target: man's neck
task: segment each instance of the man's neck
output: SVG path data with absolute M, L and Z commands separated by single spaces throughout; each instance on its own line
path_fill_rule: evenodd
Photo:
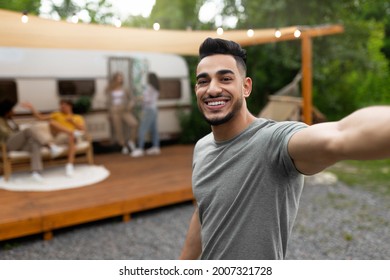
M 249 111 L 246 111 L 243 115 L 239 115 L 227 122 L 223 124 L 217 126 L 213 126 L 211 127 L 214 137 L 215 141 L 226 141 L 232 139 L 246 129 L 256 118 L 256 117 L 252 115 Z

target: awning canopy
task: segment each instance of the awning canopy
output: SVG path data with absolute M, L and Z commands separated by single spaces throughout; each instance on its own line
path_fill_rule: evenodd
M 222 36 L 213 31 L 196 31 L 162 30 L 156 31 L 149 29 L 107 26 L 103 25 L 79 23 L 75 24 L 63 21 L 50 20 L 31 15 L 27 23 L 21 23 L 22 13 L 0 10 L 0 46 L 15 47 L 44 48 L 83 49 L 133 51 L 143 51 L 173 53 L 181 55 L 197 55 L 199 46 L 207 37 L 219 37 L 237 42 L 243 46 L 255 45 L 286 40 L 296 40 L 293 33 L 298 29 L 305 35 L 312 37 L 328 35 L 342 32 L 344 27 L 337 25 L 332 25 L 313 27 L 301 27 L 295 26 L 280 28 L 281 38 L 275 38 L 275 29 L 254 29 L 253 37 L 248 37 L 247 30 L 233 30 L 225 31 Z

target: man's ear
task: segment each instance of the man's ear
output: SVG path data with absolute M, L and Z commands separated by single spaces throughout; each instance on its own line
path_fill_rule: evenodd
M 252 82 L 251 78 L 247 77 L 244 80 L 243 86 L 244 92 L 244 97 L 247 98 L 250 96 L 252 89 Z

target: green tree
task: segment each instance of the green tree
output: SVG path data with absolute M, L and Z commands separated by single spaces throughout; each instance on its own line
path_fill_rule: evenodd
M 205 1 L 193 0 L 156 0 L 156 2 L 152 9 L 150 16 L 147 19 L 142 16 L 130 16 L 123 24 L 127 26 L 147 28 L 151 28 L 154 22 L 158 22 L 162 29 L 174 29 L 183 30 L 189 28 L 196 29 L 199 23 L 198 16 L 200 5 Z
M 0 8 L 3 9 L 15 11 L 19 12 L 23 12 L 25 11 L 31 14 L 39 15 L 39 9 L 41 5 L 41 1 L 39 0 L 15 0 L 11 1 L 7 0 L 0 0 Z
M 86 11 L 90 19 L 89 22 L 93 23 L 106 24 L 111 24 L 113 19 L 114 15 L 111 10 L 113 5 L 106 0 L 90 0 L 84 1 L 64 0 L 59 4 L 57 4 L 53 1 L 51 1 L 51 10 L 50 14 L 54 16 L 59 16 L 61 19 L 66 20 L 74 15 L 78 15 L 82 11 Z
M 354 0 L 305 1 L 283 0 L 264 0 L 260 2 L 253 0 L 241 0 L 242 9 L 235 9 L 240 11 L 238 28 L 254 27 L 259 28 L 298 25 L 297 26 L 342 23 L 345 27 L 345 34 L 318 38 L 313 39 L 314 98 L 314 103 L 331 119 L 339 118 L 362 106 L 361 100 L 370 99 L 375 103 L 382 102 L 383 98 L 375 99 L 373 98 L 382 94 L 373 95 L 367 91 L 365 98 L 363 94 L 358 94 L 373 67 L 377 68 L 379 60 L 373 60 L 369 55 L 368 43 L 373 32 L 370 20 L 384 21 L 384 13 L 380 13 L 386 1 L 374 1 Z M 257 46 L 248 48 L 249 59 L 248 64 L 249 73 L 254 79 L 254 93 L 251 98 L 250 106 L 252 113 L 257 113 L 266 102 L 268 94 L 274 92 L 289 82 L 300 69 L 300 45 L 298 41 L 290 41 L 281 43 Z M 237 6 L 236 1 L 230 0 L 225 0 L 225 5 Z M 384 88 L 378 89 L 383 92 Z
M 389 69 L 390 67 L 390 21 L 388 18 L 384 25 L 384 33 L 383 46 L 381 47 L 381 51 L 385 56 L 387 58 L 388 64 Z
M 154 22 L 154 21 L 159 22 L 163 29 L 185 29 L 189 27 L 193 28 L 198 22 L 198 17 L 199 9 L 198 5 L 200 1 L 194 0 L 157 0 L 155 5 L 151 11 L 150 20 Z
M 112 10 L 112 4 L 108 2 L 106 1 L 108 0 L 91 0 L 84 3 L 86 4 L 82 6 L 83 9 L 87 11 L 91 19 L 90 23 L 111 24 L 114 17 L 114 13 L 110 10 Z
M 77 4 L 76 4 L 71 0 L 63 0 L 60 4 L 56 4 L 54 1 L 51 1 L 51 10 L 50 14 L 59 16 L 62 19 L 66 19 L 71 16 L 78 13 L 81 9 L 81 7 Z

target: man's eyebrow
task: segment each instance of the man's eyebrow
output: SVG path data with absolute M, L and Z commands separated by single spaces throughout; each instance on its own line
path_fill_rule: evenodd
M 197 80 L 201 78 L 205 78 L 209 76 L 207 73 L 201 73 L 197 75 L 196 78 Z
M 217 75 L 231 74 L 235 74 L 232 70 L 228 69 L 223 69 L 218 71 L 217 70 Z
M 218 71 L 217 71 L 216 75 L 235 74 L 232 70 L 228 69 L 223 69 Z M 197 79 L 209 77 L 209 74 L 205 73 L 201 73 L 197 75 L 196 78 Z

